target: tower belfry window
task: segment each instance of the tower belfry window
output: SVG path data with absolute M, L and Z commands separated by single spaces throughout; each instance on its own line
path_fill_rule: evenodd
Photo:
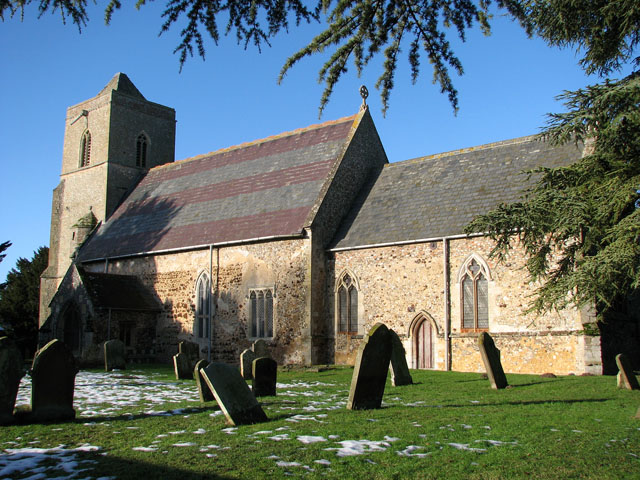
M 80 159 L 80 167 L 85 167 L 90 165 L 91 143 L 91 135 L 89 131 L 90 130 L 86 130 L 83 135 L 81 140 Z
M 146 168 L 147 162 L 148 141 L 146 136 L 143 132 L 137 137 L 136 144 L 136 166 L 142 168 Z

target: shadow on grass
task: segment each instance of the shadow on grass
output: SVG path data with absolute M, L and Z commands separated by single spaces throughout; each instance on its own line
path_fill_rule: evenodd
M 586 399 L 564 400 L 551 400 L 553 399 L 546 400 L 524 401 L 497 402 L 495 403 L 476 403 L 464 405 L 448 405 L 444 404 L 441 408 L 459 408 L 478 407 L 501 406 L 505 406 L 509 405 L 514 406 L 547 404 L 563 404 L 586 403 L 597 403 L 610 401 L 610 398 L 600 398 L 596 399 Z
M 103 476 L 125 480 L 130 479 L 139 480 L 140 478 L 170 480 L 194 480 L 198 479 L 225 480 L 239 477 L 232 477 L 219 475 L 210 470 L 196 473 L 188 470 L 155 463 L 137 460 L 108 455 L 108 456 L 91 457 L 97 464 L 93 469 L 96 474 L 96 478 Z M 212 469 L 216 467 L 212 465 Z
M 106 421 L 112 422 L 138 420 L 139 419 L 159 417 L 168 417 L 187 414 L 201 413 L 211 411 L 220 411 L 219 406 L 215 404 L 198 407 L 192 407 L 180 408 L 172 410 L 156 411 L 152 413 L 125 414 L 115 415 L 105 415 L 81 417 L 77 417 L 74 421 L 76 423 L 99 422 Z

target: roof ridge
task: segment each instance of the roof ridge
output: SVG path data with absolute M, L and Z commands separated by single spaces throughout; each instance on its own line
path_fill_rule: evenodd
M 476 146 L 468 147 L 414 158 L 386 164 L 384 168 L 411 163 L 416 163 L 424 161 L 454 156 L 469 153 L 469 152 L 485 150 L 501 146 L 505 146 L 528 142 L 539 138 L 539 134 L 535 134 L 515 138 L 483 144 Z
M 153 167 L 149 171 L 155 171 L 179 165 L 183 165 L 185 163 L 220 154 L 253 146 L 287 137 L 341 123 L 354 120 L 358 114 L 349 116 L 316 124 L 309 125 L 309 126 L 283 132 L 266 137 L 234 145 L 183 159 Z

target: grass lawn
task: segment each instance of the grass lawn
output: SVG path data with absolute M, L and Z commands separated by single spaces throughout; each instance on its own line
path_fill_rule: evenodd
M 412 371 L 415 385 L 394 387 L 387 383 L 382 410 L 349 411 L 345 408 L 352 372 L 351 368 L 334 368 L 324 372 L 279 371 L 277 396 L 259 399 L 270 421 L 261 424 L 229 428 L 215 402 L 200 405 L 194 381 L 176 381 L 169 367 L 145 366 L 119 372 L 81 372 L 77 377 L 75 402 L 77 420 L 69 423 L 0 427 L 0 478 L 23 479 L 53 478 L 166 479 L 219 478 L 254 479 L 287 477 L 358 479 L 464 479 L 525 478 L 548 479 L 585 478 L 601 479 L 640 478 L 640 420 L 633 418 L 640 405 L 640 392 L 617 390 L 615 377 L 561 377 L 548 379 L 533 375 L 506 375 L 512 388 L 495 392 L 478 373 Z M 28 402 L 28 385 L 21 392 L 18 403 Z

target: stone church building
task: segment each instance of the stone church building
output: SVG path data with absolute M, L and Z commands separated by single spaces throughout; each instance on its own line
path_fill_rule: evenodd
M 489 331 L 501 351 L 505 372 L 575 374 L 603 372 L 601 336 L 590 312 L 567 310 L 538 315 L 526 312 L 534 286 L 527 282 L 523 252 L 514 252 L 504 264 L 489 258 L 492 242 L 482 234 L 464 235 L 464 228 L 474 216 L 504 202 L 516 201 L 523 192 L 523 169 L 569 164 L 582 155 L 573 145 L 552 147 L 531 136 L 390 164 L 367 107 L 347 117 L 174 162 L 175 110 L 146 100 L 125 74 L 119 73 L 95 97 L 67 109 L 61 180 L 53 195 L 49 265 L 41 279 L 40 342 L 56 337 L 62 339 L 87 365 L 100 359 L 100 343 L 111 338 L 122 338 L 132 359 L 168 362 L 182 339 L 198 343 L 203 358 L 237 364 L 240 353 L 256 339 L 265 338 L 278 364 L 352 364 L 363 335 L 378 321 L 395 330 L 403 341 L 410 368 L 474 371 L 483 369 L 476 344 L 478 332 Z

